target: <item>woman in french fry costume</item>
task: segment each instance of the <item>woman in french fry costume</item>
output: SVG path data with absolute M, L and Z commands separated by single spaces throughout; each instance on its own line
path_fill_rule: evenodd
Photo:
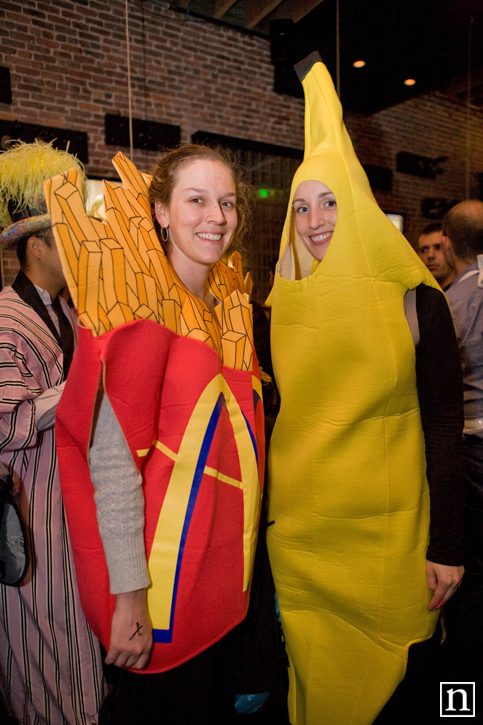
M 232 241 L 243 231 L 248 192 L 232 163 L 217 151 L 199 146 L 185 146 L 164 155 L 154 167 L 152 179 L 143 175 L 120 153 L 113 159 L 123 186 L 104 182 L 106 221 L 88 218 L 81 208 L 77 171 L 56 177 L 45 187 L 52 224 L 72 298 L 80 316 L 79 345 L 57 419 L 61 479 L 83 606 L 88 620 L 107 650 L 106 663 L 146 673 L 167 673 L 155 679 L 124 670 L 124 700 L 110 722 L 147 723 L 166 717 L 168 722 L 218 722 L 210 708 L 218 642 L 244 618 L 247 610 L 260 507 L 264 451 L 260 376 L 253 348 L 249 279 L 242 278 L 240 254 L 233 254 L 233 268 L 219 261 Z M 149 687 L 181 694 L 171 720 L 165 702 L 156 699 Z M 165 672 L 182 665 L 180 677 Z
M 298 66 L 306 96 L 305 157 L 294 178 L 272 296 L 272 357 L 282 406 L 272 435 L 269 458 L 270 483 L 268 544 L 290 664 L 289 714 L 292 725 L 363 725 L 372 723 L 405 674 L 409 646 L 432 636 L 441 603 L 449 599 L 461 577 L 460 485 L 461 392 L 456 345 L 446 302 L 433 278 L 402 236 L 377 206 L 343 123 L 342 109 L 327 70 L 316 53 Z M 436 441 L 449 449 L 449 472 L 441 471 L 428 448 Z M 417 345 L 417 324 L 411 328 L 405 314 L 406 292 L 418 288 L 408 296 L 417 307 L 421 341 Z M 436 315 L 419 314 L 427 297 L 434 304 Z M 431 536 L 428 549 L 430 502 L 426 470 L 427 462 L 432 505 Z M 425 424 L 433 407 L 440 429 Z M 433 354 L 424 370 L 425 350 Z

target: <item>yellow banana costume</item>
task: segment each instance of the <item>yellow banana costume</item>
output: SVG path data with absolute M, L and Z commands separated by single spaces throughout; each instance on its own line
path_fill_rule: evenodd
M 342 109 L 326 67 L 309 56 L 302 71 L 306 101 L 305 158 L 294 177 L 272 297 L 272 356 L 282 404 L 270 446 L 270 520 L 268 542 L 290 663 L 289 711 L 292 725 L 371 724 L 405 674 L 408 645 L 431 636 L 438 615 L 426 611 L 431 594 L 427 586 L 425 563 L 429 526 L 429 495 L 415 372 L 415 349 L 403 309 L 404 294 L 421 283 L 438 286 L 401 234 L 378 207 L 343 123 Z M 295 233 L 291 202 L 300 182 L 320 180 L 334 192 L 338 208 L 336 228 L 325 257 L 318 267 Z

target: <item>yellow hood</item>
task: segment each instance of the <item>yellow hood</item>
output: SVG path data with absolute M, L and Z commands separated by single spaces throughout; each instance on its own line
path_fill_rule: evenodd
M 379 207 L 373 195 L 366 175 L 357 157 L 343 121 L 343 111 L 328 70 L 321 62 L 316 62 L 318 54 L 314 53 L 296 67 L 302 77 L 306 100 L 305 125 L 305 149 L 304 160 L 293 178 L 287 215 L 282 235 L 280 253 L 282 276 L 287 279 L 297 279 L 311 273 L 313 259 L 295 232 L 292 205 L 295 192 L 302 181 L 320 180 L 334 192 L 337 201 L 338 215 L 335 231 L 323 263 L 324 274 L 333 277 L 341 274 L 372 277 L 382 280 L 399 282 L 410 289 L 424 283 L 437 288 L 437 283 L 404 237 Z

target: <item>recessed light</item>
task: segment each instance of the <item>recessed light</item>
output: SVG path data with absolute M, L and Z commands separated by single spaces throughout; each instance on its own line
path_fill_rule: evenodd
M 361 68 L 365 66 L 366 65 L 365 61 L 361 60 L 358 60 L 353 63 L 353 67 L 357 68 Z
M 416 84 L 416 80 L 412 78 L 409 78 L 405 80 L 404 83 L 406 86 L 413 86 Z

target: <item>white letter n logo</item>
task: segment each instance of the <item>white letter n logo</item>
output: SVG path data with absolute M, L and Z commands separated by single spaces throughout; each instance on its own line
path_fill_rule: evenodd
M 475 718 L 475 682 L 440 682 L 440 718 Z
M 453 705 L 454 695 L 460 692 L 462 699 L 462 706 L 457 710 L 460 712 L 468 712 L 471 710 L 468 706 L 468 699 L 467 692 L 463 689 L 448 689 L 448 705 L 447 709 L 450 713 L 456 711 L 456 709 Z

